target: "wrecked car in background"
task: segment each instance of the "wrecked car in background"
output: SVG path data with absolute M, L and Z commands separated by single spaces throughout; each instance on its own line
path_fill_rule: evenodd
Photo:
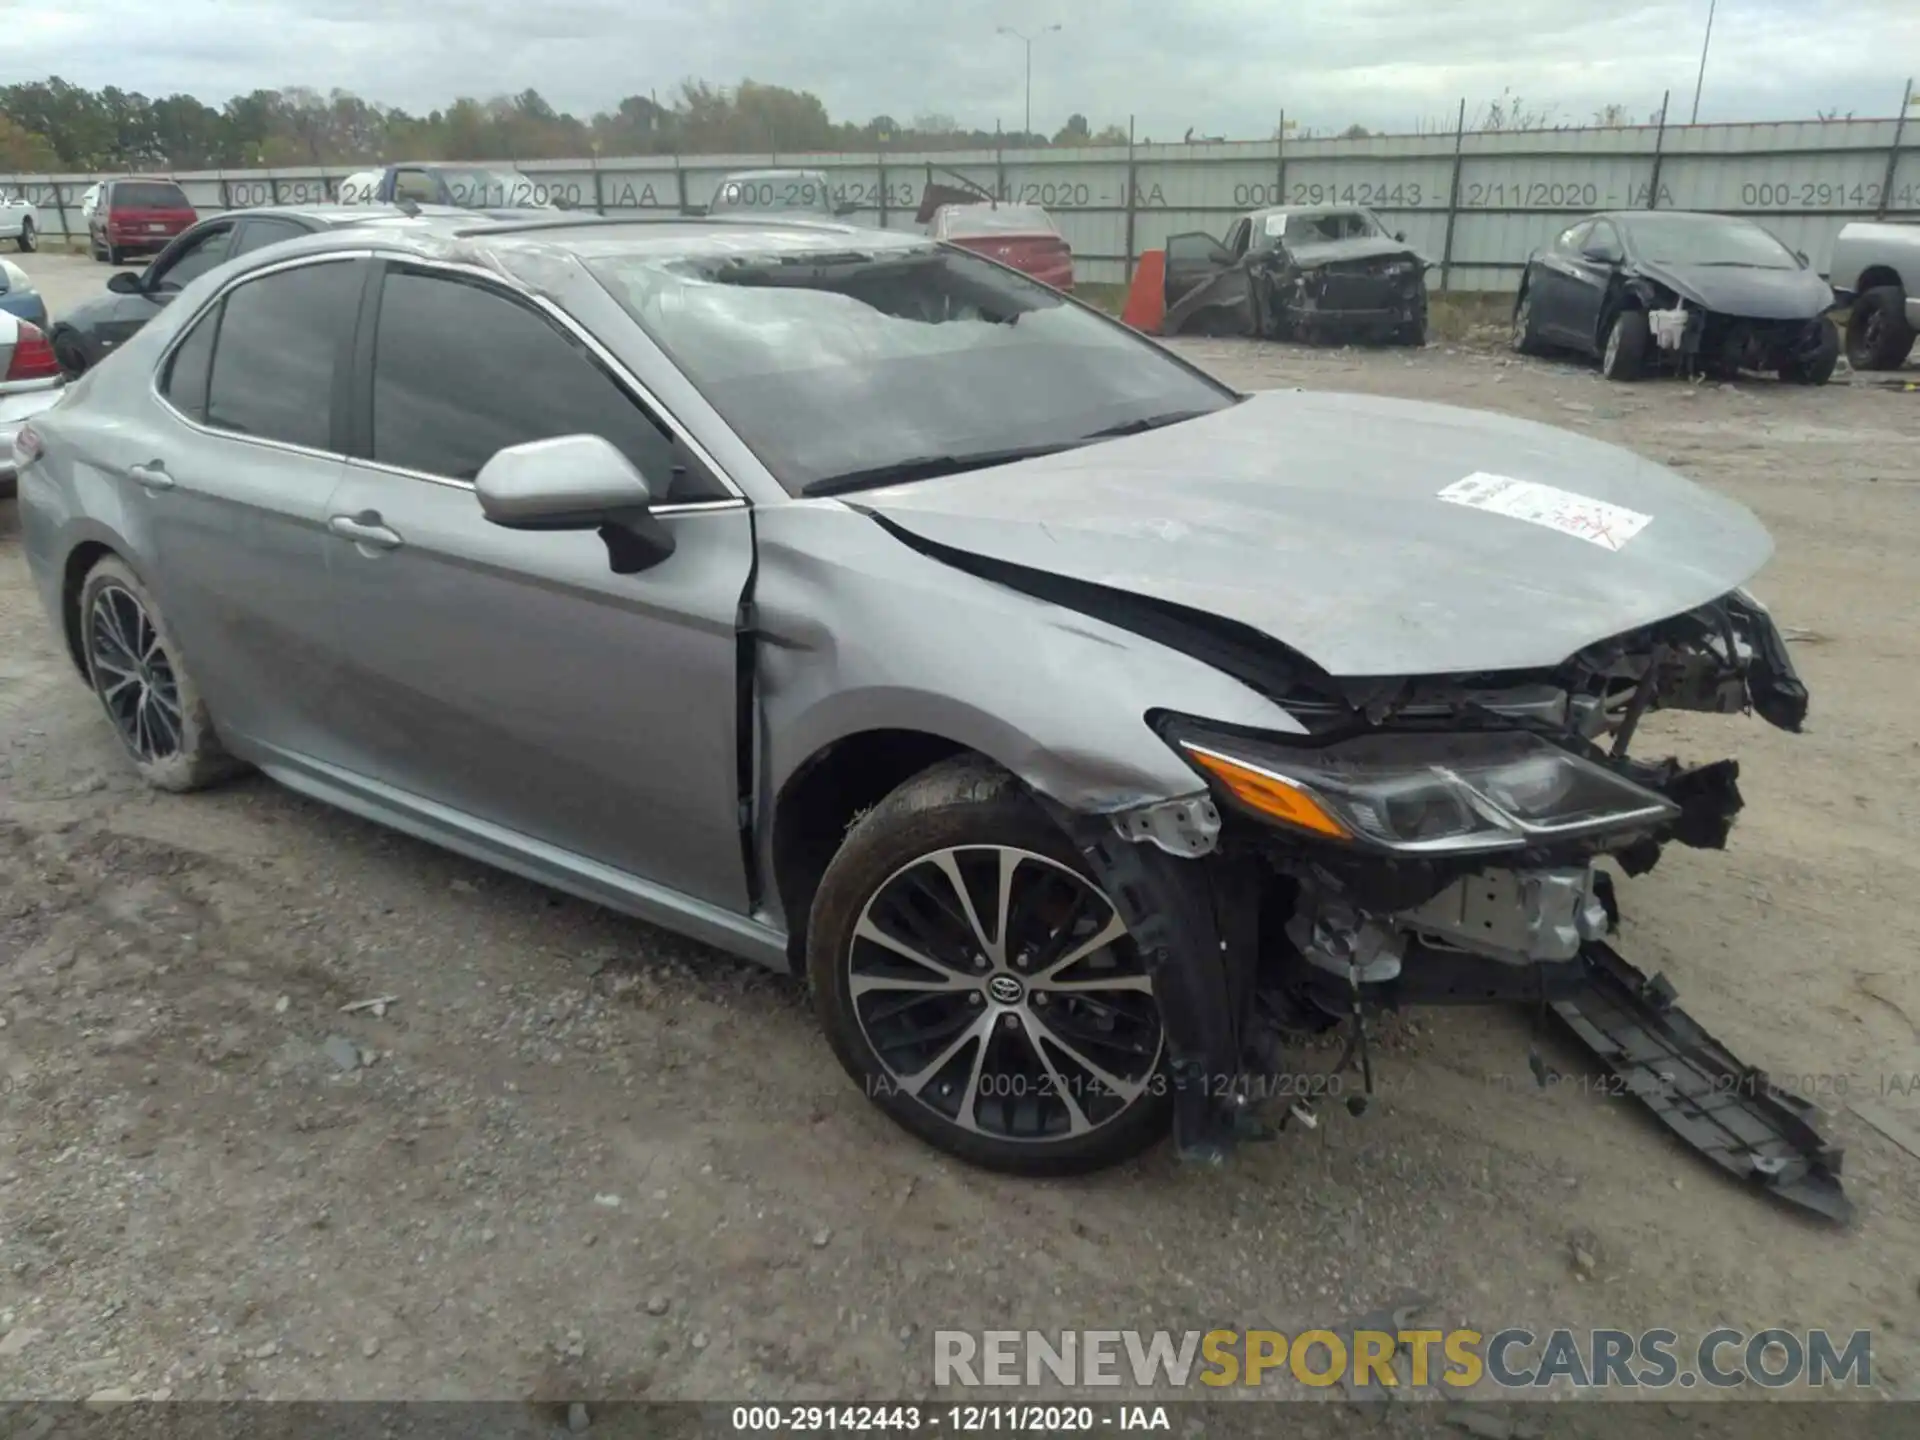
M 927 227 L 929 235 L 1012 267 L 1059 290 L 1071 291 L 1075 282 L 1072 249 L 1047 211 L 1038 206 L 985 201 L 939 205 Z
M 1838 331 L 1828 313 L 1836 303 L 1832 287 L 1798 254 L 1758 224 L 1743 219 L 1693 212 L 1639 211 L 1593 215 L 1570 226 L 1528 258 L 1512 317 L 1512 346 L 1523 354 L 1562 348 L 1597 357 L 1608 379 L 1628 382 L 1655 368 L 1730 379 L 1742 371 L 1767 372 L 1796 383 L 1825 384 L 1835 370 L 1840 348 Z
M 1773 619 L 1743 587 L 1770 557 L 1770 537 L 1740 504 L 1628 451 L 1531 421 L 1405 400 L 1299 391 L 1241 395 L 1130 329 L 1017 272 L 924 237 L 821 221 L 422 221 L 291 239 L 208 272 L 20 436 L 22 538 L 43 605 L 133 766 L 154 786 L 190 791 L 250 763 L 303 793 L 773 966 L 805 973 L 829 1045 L 865 1095 L 907 1130 L 964 1161 L 1031 1176 L 1095 1170 L 1173 1135 L 1182 1156 L 1207 1163 L 1336 1094 L 1361 1111 L 1374 1084 L 1370 1036 L 1386 1008 L 1510 1002 L 1552 1016 L 1697 1152 L 1756 1186 L 1834 1217 L 1848 1208 L 1811 1110 L 1732 1058 L 1610 945 L 1620 904 L 1607 865 L 1641 875 L 1672 845 L 1720 848 L 1741 805 L 1736 764 L 1632 756 L 1642 719 L 1656 710 L 1747 711 L 1797 731 L 1809 704 Z M 1329 1073 L 1304 1041 L 1314 1029 L 1342 1031 L 1346 1052 Z
M 1425 343 L 1428 311 L 1426 272 L 1432 264 L 1364 207 L 1275 207 L 1244 215 L 1230 228 L 1223 243 L 1199 231 L 1175 235 L 1166 242 L 1163 334 L 1244 335 L 1311 342 L 1365 340 L 1417 345 Z
M 1843 227 L 1834 243 L 1829 279 L 1839 302 L 1850 306 L 1845 350 L 1852 368 L 1865 371 L 1898 369 L 1910 357 L 1920 326 L 1920 223 L 1851 222 Z

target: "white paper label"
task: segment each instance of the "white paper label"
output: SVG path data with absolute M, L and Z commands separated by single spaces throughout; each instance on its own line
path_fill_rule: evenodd
M 1487 511 L 1548 528 L 1617 552 L 1652 521 L 1652 516 L 1544 484 L 1479 471 L 1441 489 L 1438 497 L 1444 501 Z

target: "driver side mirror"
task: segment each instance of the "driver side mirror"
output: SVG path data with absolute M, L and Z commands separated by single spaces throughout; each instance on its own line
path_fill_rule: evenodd
M 123 270 L 115 272 L 110 278 L 106 287 L 109 291 L 117 294 L 136 295 L 144 293 L 145 288 L 141 272 Z
M 1581 253 L 1583 257 L 1596 263 L 1609 265 L 1619 263 L 1622 258 L 1618 252 L 1606 245 L 1596 245 L 1584 248 Z
M 849 201 L 842 201 L 835 204 L 833 212 L 836 217 L 843 217 L 857 213 L 860 207 L 857 203 Z
M 598 531 L 606 546 L 614 573 L 631 574 L 653 567 L 674 553 L 674 536 L 649 511 L 654 498 L 649 482 L 619 449 L 598 435 L 573 434 L 506 447 L 492 456 L 475 475 L 475 492 L 487 520 L 508 529 L 536 531 Z
M 1394 238 L 1397 243 L 1405 243 L 1407 238 L 1404 231 L 1395 231 Z

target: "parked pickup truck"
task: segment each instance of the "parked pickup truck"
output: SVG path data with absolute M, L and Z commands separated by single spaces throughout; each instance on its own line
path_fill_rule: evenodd
M 1846 347 L 1849 364 L 1857 370 L 1891 370 L 1906 362 L 1920 330 L 1920 223 L 1853 222 L 1844 226 L 1835 242 L 1829 280 L 1839 300 L 1852 306 L 1846 334 Z

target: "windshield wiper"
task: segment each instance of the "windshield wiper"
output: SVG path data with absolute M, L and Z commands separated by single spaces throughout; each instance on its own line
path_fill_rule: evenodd
M 1203 409 L 1188 409 L 1133 419 L 1092 431 L 1080 438 L 1085 441 L 1110 438 L 1142 433 L 1189 420 L 1215 412 Z
M 802 495 L 830 495 L 955 474 L 1074 449 L 1082 442 L 1074 440 L 957 454 L 922 456 L 820 478 L 803 485 Z

